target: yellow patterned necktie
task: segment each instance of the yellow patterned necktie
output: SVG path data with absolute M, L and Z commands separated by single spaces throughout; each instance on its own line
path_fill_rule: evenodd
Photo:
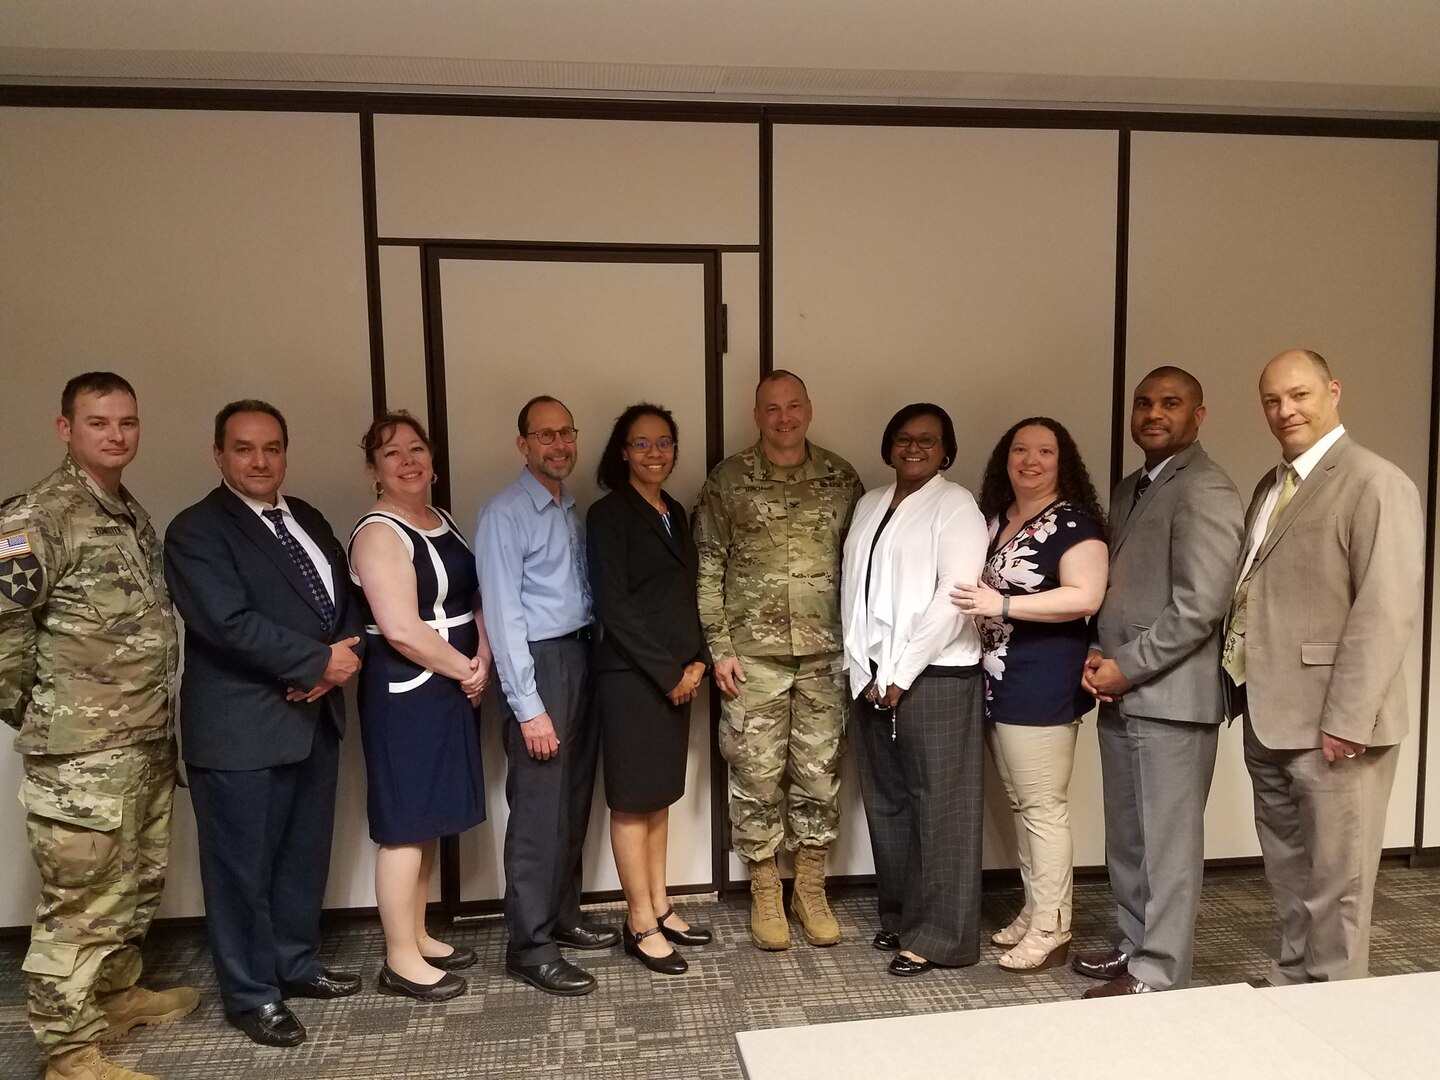
M 1237 687 L 1245 683 L 1245 652 L 1246 610 L 1249 585 L 1259 556 L 1279 520 L 1295 494 L 1299 478 L 1293 466 L 1286 465 L 1278 496 L 1269 516 L 1261 543 L 1252 562 L 1233 599 L 1222 657 L 1222 666 Z

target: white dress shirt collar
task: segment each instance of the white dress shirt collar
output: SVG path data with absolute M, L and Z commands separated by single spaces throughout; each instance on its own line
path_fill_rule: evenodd
M 1142 468 L 1142 474 L 1148 476 L 1152 483 L 1156 480 L 1164 469 L 1173 459 L 1175 455 L 1172 454 L 1152 468 Z
M 1294 468 L 1300 480 L 1304 481 L 1323 457 L 1346 431 L 1342 423 L 1318 440 L 1315 444 L 1288 464 Z
M 255 499 L 238 490 L 227 481 L 224 481 L 225 487 L 255 513 L 263 518 L 265 512 L 274 509 L 280 509 L 286 517 L 293 520 L 293 515 L 282 493 L 277 493 L 276 502 L 274 506 Z

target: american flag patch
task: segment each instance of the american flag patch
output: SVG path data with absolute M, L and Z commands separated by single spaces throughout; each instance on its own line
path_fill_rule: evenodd
M 0 558 L 12 558 L 29 554 L 33 551 L 27 533 L 21 532 L 0 537 Z

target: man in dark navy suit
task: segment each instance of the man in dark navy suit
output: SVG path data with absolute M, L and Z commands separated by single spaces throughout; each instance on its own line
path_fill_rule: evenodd
M 166 579 L 185 626 L 184 668 L 180 699 L 182 746 L 197 824 L 208 931 L 222 999 L 230 1022 L 264 1045 L 295 1046 L 305 1039 L 305 1030 L 283 1001 L 288 997 L 334 998 L 358 992 L 360 976 L 326 971 L 318 961 L 320 915 L 330 858 L 339 746 L 346 718 L 341 687 L 359 670 L 360 615 L 350 596 L 346 556 L 330 527 L 314 507 L 279 493 L 285 477 L 288 430 L 280 411 L 260 400 L 229 403 L 215 418 L 214 456 L 224 482 L 172 521 L 165 543 Z

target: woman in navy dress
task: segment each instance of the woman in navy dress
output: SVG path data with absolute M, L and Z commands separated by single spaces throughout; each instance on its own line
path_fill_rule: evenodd
M 1001 967 L 1019 974 L 1041 970 L 1065 962 L 1070 934 L 1073 852 L 1068 813 L 1068 792 L 1079 720 L 1094 704 L 1080 684 L 1089 641 L 1085 619 L 1099 609 L 1108 580 L 1108 554 L 1098 497 L 1072 438 L 1060 424 L 1044 416 L 1017 422 L 998 442 L 987 465 L 980 500 L 991 538 L 988 561 L 977 586 L 959 586 L 950 594 L 961 610 L 977 616 L 983 645 L 988 743 L 1012 809 L 1026 903 L 1014 922 L 991 938 L 1009 950 L 998 959 Z
M 465 991 L 466 983 L 452 972 L 477 961 L 473 949 L 456 949 L 429 936 L 423 921 L 438 837 L 457 834 L 485 820 L 485 799 L 475 706 L 490 674 L 491 652 L 479 607 L 478 585 L 473 554 L 448 514 L 428 504 L 433 474 L 430 440 L 419 422 L 404 412 L 387 414 L 373 423 L 362 443 L 378 495 L 377 503 L 357 524 L 349 548 L 353 578 L 362 589 L 369 612 L 371 643 L 360 675 L 359 706 L 368 785 L 370 835 L 377 844 L 376 898 L 386 939 L 386 959 L 379 978 L 380 990 L 428 1001 L 446 1000 Z

